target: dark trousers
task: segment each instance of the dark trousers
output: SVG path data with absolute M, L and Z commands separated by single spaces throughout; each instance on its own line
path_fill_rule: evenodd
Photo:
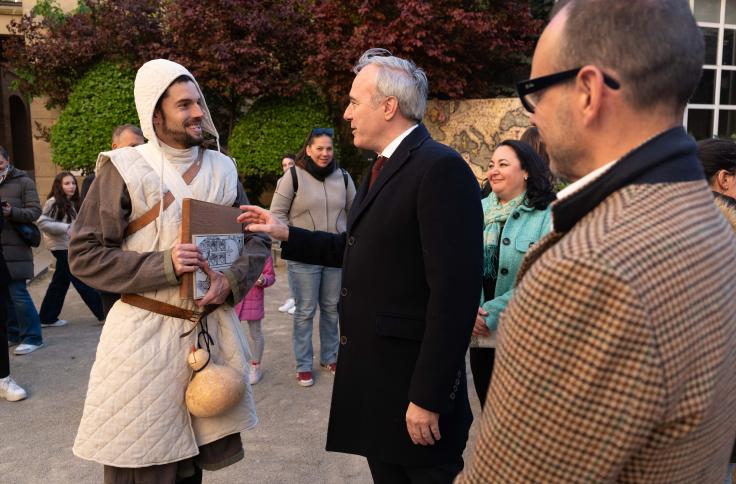
M 0 344 L 3 344 L 0 348 L 0 378 L 6 378 L 9 374 L 9 352 L 8 347 L 7 324 L 7 311 L 5 299 L 4 297 L 0 297 Z M 3 287 L 3 290 L 7 291 L 7 288 Z
M 115 302 L 120 299 L 121 295 L 120 294 L 110 293 L 103 291 L 98 291 L 101 298 L 103 308 L 104 316 L 106 319 Z
M 459 456 L 456 462 L 428 467 L 410 467 L 379 461 L 368 457 L 368 462 L 372 477 L 375 484 L 451 484 L 456 476 L 461 472 L 464 466 L 463 459 Z
M 68 250 L 53 250 L 52 253 L 56 259 L 56 267 L 41 306 L 39 317 L 42 324 L 48 324 L 53 323 L 59 318 L 70 283 L 73 285 L 82 298 L 85 303 L 93 313 L 98 320 L 103 320 L 104 316 L 101 299 L 97 291 L 88 286 L 71 274 L 68 262 Z
M 495 348 L 470 348 L 470 364 L 473 377 L 474 386 L 482 407 L 484 407 L 491 380 L 495 358 Z

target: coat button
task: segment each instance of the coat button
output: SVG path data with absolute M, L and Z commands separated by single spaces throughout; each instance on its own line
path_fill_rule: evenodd
M 348 293 L 348 290 L 347 289 L 343 287 L 341 290 L 341 294 L 344 298 L 345 295 L 346 297 Z
M 355 238 L 352 236 L 351 235 L 348 239 L 348 244 L 349 246 L 353 246 L 355 243 Z
M 347 337 L 343 335 L 343 336 L 340 337 L 340 343 L 341 345 L 345 345 L 347 342 Z
M 455 393 L 458 389 L 458 386 L 456 385 L 453 386 L 453 390 Z
M 510 239 L 508 238 L 503 238 L 502 242 L 504 246 L 505 245 L 510 245 Z
M 451 400 L 454 400 L 456 395 L 455 394 L 454 392 L 449 395 L 449 396 Z
M 502 275 L 507 275 L 509 272 L 507 268 L 502 268 L 501 267 L 500 272 Z
M 512 215 L 512 216 L 514 219 L 518 219 L 520 215 L 518 212 L 514 212 Z

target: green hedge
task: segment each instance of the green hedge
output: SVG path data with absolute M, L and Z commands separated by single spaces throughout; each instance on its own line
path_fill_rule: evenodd
M 246 176 L 280 175 L 282 173 L 280 161 L 283 154 L 288 152 L 296 153 L 313 127 L 332 127 L 326 103 L 314 94 L 306 93 L 292 98 L 268 97 L 257 100 L 243 117 L 234 126 L 229 142 L 230 153 L 237 162 L 239 171 Z
M 135 107 L 133 91 L 134 71 L 109 62 L 102 62 L 87 72 L 77 83 L 69 96 L 69 100 L 51 131 L 51 146 L 53 162 L 65 169 L 89 171 L 93 169 L 99 152 L 110 150 L 112 130 L 119 125 L 127 123 L 138 125 L 138 118 Z

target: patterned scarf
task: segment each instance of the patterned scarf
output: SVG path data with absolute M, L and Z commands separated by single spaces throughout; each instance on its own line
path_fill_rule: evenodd
M 5 169 L 5 170 L 0 171 L 0 184 L 2 184 L 7 176 L 9 172 L 10 166 L 10 164 L 8 164 Z
M 484 213 L 484 260 L 483 277 L 487 279 L 497 277 L 498 265 L 498 245 L 501 232 L 502 226 L 514 210 L 523 203 L 526 195 L 526 190 L 518 196 L 505 204 L 501 204 L 497 197 L 493 192 L 487 197 L 488 205 Z

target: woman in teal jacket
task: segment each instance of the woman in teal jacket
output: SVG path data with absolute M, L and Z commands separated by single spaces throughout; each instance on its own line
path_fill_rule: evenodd
M 550 204 L 555 198 L 549 169 L 528 143 L 514 140 L 505 140 L 498 145 L 493 154 L 487 174 L 492 190 L 491 194 L 482 200 L 484 215 L 484 260 L 482 301 L 473 333 L 473 341 L 485 347 L 473 346 L 470 350 L 470 361 L 475 387 L 482 405 L 484 405 L 495 358 L 495 348 L 492 347 L 499 317 L 513 294 L 513 287 L 517 271 L 528 249 L 548 232 L 551 226 Z

